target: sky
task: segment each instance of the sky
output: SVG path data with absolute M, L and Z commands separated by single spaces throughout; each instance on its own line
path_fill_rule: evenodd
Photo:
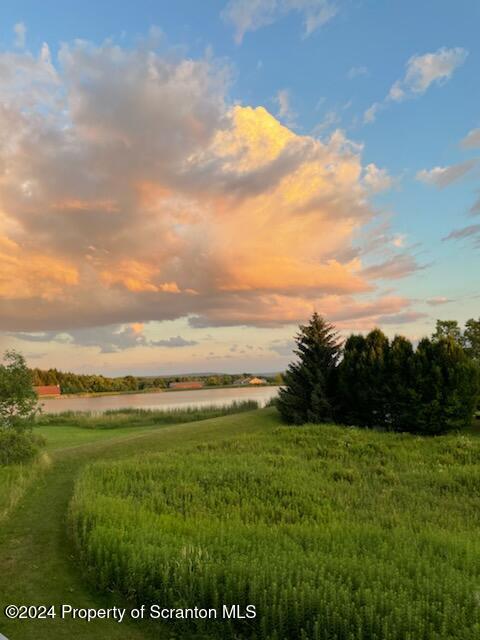
M 400 333 L 414 340 L 432 333 L 437 318 L 464 321 L 480 315 L 480 5 L 477 0 L 423 0 L 383 3 L 372 0 L 249 0 L 96 2 L 68 3 L 57 0 L 17 0 L 0 5 L 0 350 L 15 348 L 24 354 L 30 366 L 110 375 L 203 372 L 283 371 L 292 357 L 293 335 L 317 310 L 344 335 L 380 327 L 390 336 Z

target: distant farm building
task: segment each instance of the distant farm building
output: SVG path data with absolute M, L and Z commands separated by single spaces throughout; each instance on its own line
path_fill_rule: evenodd
M 38 396 L 57 396 L 61 395 L 61 389 L 59 385 L 46 385 L 42 386 L 34 386 L 33 388 L 35 392 L 36 392 Z
M 256 377 L 254 376 L 255 377 L 250 377 L 242 378 L 235 380 L 234 383 L 236 385 L 260 385 L 267 384 L 267 380 L 263 378 Z
M 204 387 L 204 383 L 201 381 L 186 381 L 182 382 L 169 382 L 169 388 L 174 389 L 180 390 L 195 389 L 199 389 Z

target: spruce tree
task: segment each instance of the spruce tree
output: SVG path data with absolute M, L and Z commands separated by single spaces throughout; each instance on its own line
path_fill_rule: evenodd
M 365 336 L 352 334 L 347 339 L 344 346 L 342 359 L 338 367 L 337 384 L 338 397 L 336 418 L 339 422 L 350 425 L 365 426 L 368 421 L 368 403 L 365 391 L 366 361 L 366 343 Z
M 416 428 L 417 412 L 417 407 L 420 395 L 415 387 L 415 355 L 413 347 L 410 341 L 404 337 L 396 335 L 391 343 L 388 356 L 387 374 L 389 395 L 388 400 L 389 404 L 388 427 L 392 430 L 397 431 L 414 432 Z
M 365 337 L 358 335 L 352 335 L 346 341 L 342 360 L 339 366 L 338 377 L 338 384 L 340 403 L 339 420 L 345 423 L 368 427 L 379 426 L 387 426 L 389 410 L 388 403 L 389 391 L 388 387 L 387 364 L 389 346 L 387 337 L 378 329 L 374 329 Z
M 302 424 L 306 422 L 318 423 L 332 420 L 333 416 L 334 384 L 335 369 L 340 350 L 340 344 L 334 327 L 315 312 L 307 325 L 301 325 L 295 340 L 297 345 L 294 352 L 299 359 L 290 365 L 284 377 L 284 387 L 280 390 L 277 402 L 277 406 L 284 420 L 289 424 Z

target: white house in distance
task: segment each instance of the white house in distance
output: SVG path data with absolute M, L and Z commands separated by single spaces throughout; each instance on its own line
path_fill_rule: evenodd
M 262 385 L 267 384 L 267 380 L 259 377 L 254 376 L 252 377 L 241 378 L 234 381 L 235 386 L 236 385 Z

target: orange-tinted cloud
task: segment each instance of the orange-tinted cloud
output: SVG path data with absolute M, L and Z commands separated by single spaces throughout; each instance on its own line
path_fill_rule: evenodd
M 362 229 L 378 215 L 369 202 L 370 193 L 389 186 L 389 177 L 374 165 L 362 166 L 361 148 L 338 131 L 325 141 L 296 134 L 282 124 L 263 107 L 231 106 L 227 102 L 228 70 L 212 60 L 180 60 L 161 56 L 146 47 L 128 51 L 109 43 L 99 47 L 80 43 L 62 47 L 56 69 L 46 48 L 36 57 L 28 53 L 0 54 L 0 66 L 11 71 L 0 76 L 3 101 L 0 111 L 0 233 L 4 239 L 0 249 L 0 329 L 30 331 L 55 330 L 190 317 L 193 324 L 274 326 L 303 320 L 314 308 L 343 323 L 358 318 L 374 319 L 407 310 L 409 300 L 377 296 L 374 280 L 380 274 L 364 267 L 358 242 Z M 388 258 L 396 268 L 382 268 L 381 278 L 397 278 L 416 270 L 416 263 L 389 243 Z M 22 68 L 21 83 L 13 71 Z

